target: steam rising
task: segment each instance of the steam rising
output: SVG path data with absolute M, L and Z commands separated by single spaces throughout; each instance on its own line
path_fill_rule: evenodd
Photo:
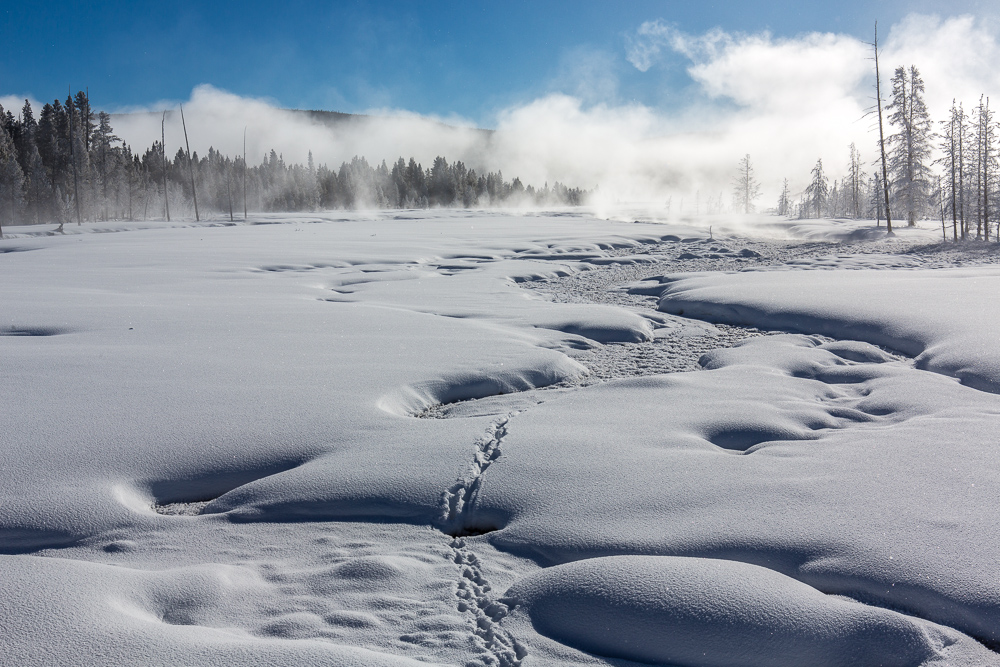
M 637 104 L 585 104 L 581 99 L 558 92 L 497 113 L 494 131 L 478 130 L 471 121 L 430 117 L 385 109 L 330 125 L 318 122 L 305 114 L 282 110 L 266 100 L 240 97 L 204 84 L 184 103 L 192 149 L 202 154 L 211 146 L 231 156 L 243 153 L 243 127 L 247 127 L 247 160 L 258 163 L 272 147 L 289 162 L 305 162 L 310 150 L 317 162 L 335 166 L 360 154 L 373 163 L 413 156 L 427 167 L 439 154 L 478 170 L 497 170 L 537 187 L 557 180 L 573 187 L 597 188 L 604 202 L 631 201 L 663 202 L 673 196 L 675 211 L 683 197 L 692 209 L 696 192 L 703 201 L 721 195 L 727 205 L 736 164 L 749 152 L 764 191 L 759 206 L 772 206 L 784 177 L 789 179 L 793 193 L 806 188 L 810 168 L 821 157 L 831 179 L 844 176 L 850 142 L 856 143 L 866 161 L 875 161 L 873 120 L 864 116 L 874 102 L 874 77 L 870 46 L 851 36 L 814 32 L 793 38 L 776 38 L 769 34 L 729 33 L 716 29 L 701 35 L 689 35 L 664 22 L 643 23 L 626 41 L 626 58 L 640 72 L 650 72 L 666 61 L 682 62 L 695 85 L 695 93 L 684 107 L 665 111 Z M 995 29 L 969 16 L 945 19 L 913 15 L 891 28 L 882 40 L 885 84 L 896 66 L 915 64 L 923 74 L 932 119 L 941 120 L 954 97 L 971 106 L 983 94 L 1000 97 L 1000 40 Z M 115 117 L 115 133 L 140 151 L 160 138 L 160 113 L 149 112 Z M 167 115 L 167 150 L 173 154 L 182 143 L 179 119 Z M 173 102 L 149 108 L 177 108 Z

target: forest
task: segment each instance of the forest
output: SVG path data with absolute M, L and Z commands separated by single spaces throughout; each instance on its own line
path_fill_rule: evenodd
M 76 222 L 118 219 L 133 220 L 207 214 L 246 215 L 247 211 L 310 211 L 323 209 L 469 207 L 528 204 L 579 205 L 587 193 L 558 183 L 537 188 L 524 185 L 517 176 L 508 182 L 500 171 L 484 173 L 438 156 L 427 169 L 412 158 L 374 165 L 359 156 L 335 169 L 314 162 L 310 151 L 307 164 L 289 164 L 273 149 L 256 166 L 248 163 L 245 156 L 226 156 L 211 148 L 202 156 L 179 147 L 172 157 L 160 141 L 138 153 L 114 134 L 109 113 L 93 111 L 86 91 L 44 105 L 37 116 L 27 99 L 18 116 L 0 106 L 0 231 L 3 225 Z

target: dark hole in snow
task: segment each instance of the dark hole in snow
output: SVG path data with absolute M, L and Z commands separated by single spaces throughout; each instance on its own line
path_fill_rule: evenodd
M 461 526 L 452 530 L 446 531 L 446 534 L 454 538 L 463 537 L 470 537 L 482 535 L 496 531 L 500 529 L 498 526 L 487 524 L 479 525 Z
M 707 439 L 713 444 L 724 449 L 740 452 L 744 452 L 763 442 L 799 439 L 800 435 L 777 429 L 747 427 L 720 431 L 709 435 Z
M 0 336 L 54 336 L 69 333 L 69 329 L 58 328 L 54 327 L 8 327 L 4 328 L 0 328 Z

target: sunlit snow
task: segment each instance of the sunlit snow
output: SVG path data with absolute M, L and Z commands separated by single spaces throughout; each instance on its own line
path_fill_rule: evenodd
M 669 221 L 623 209 L 598 217 L 579 211 L 408 211 L 252 217 L 248 222 L 113 223 L 5 228 L 0 245 L 2 384 L 0 390 L 0 664 L 410 665 L 957 665 L 1000 664 L 1000 455 L 1000 349 L 992 342 L 1000 323 L 998 253 L 981 243 L 942 247 L 932 222 L 887 239 L 872 223 L 729 216 Z

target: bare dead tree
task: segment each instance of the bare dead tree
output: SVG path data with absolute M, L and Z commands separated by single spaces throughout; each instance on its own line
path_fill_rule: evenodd
M 230 221 L 232 222 L 234 221 L 233 210 L 233 205 L 231 187 L 232 173 L 232 169 L 231 164 L 226 167 L 226 177 L 228 200 L 229 205 Z
M 189 168 L 189 172 L 192 190 L 193 199 L 196 216 L 196 221 L 200 221 L 197 199 L 196 188 L 193 170 L 193 163 L 188 140 L 188 136 L 186 130 L 186 124 L 184 120 L 183 107 L 184 106 L 180 105 L 180 110 L 182 121 L 182 125 L 184 133 Z
M 165 144 L 165 119 L 166 111 L 164 111 L 161 121 L 161 149 L 163 168 L 162 173 L 165 213 L 166 221 L 170 222 L 169 203 L 167 184 L 167 166 Z
M 992 126 L 992 113 L 989 109 L 989 98 L 986 97 L 985 107 L 982 113 L 982 122 L 983 126 L 982 137 L 982 144 L 983 158 L 982 163 L 983 199 L 982 212 L 985 240 L 989 242 L 990 236 L 989 205 L 990 171 L 990 149 L 993 135 Z
M 876 97 L 878 114 L 879 130 L 879 141 L 881 156 L 882 180 L 885 203 L 885 212 L 887 223 L 887 236 L 893 236 L 891 216 L 889 201 L 889 186 L 885 145 L 880 86 L 880 79 L 878 63 L 877 30 L 877 20 L 875 26 L 875 33 L 873 46 L 874 52 L 876 80 Z
M 246 178 L 247 171 L 246 152 L 246 125 L 244 131 L 243 154 L 243 193 L 244 215 L 244 220 L 247 220 L 247 201 Z
M 78 172 L 75 150 L 75 141 L 73 131 L 75 122 L 73 113 L 74 105 L 72 101 L 71 86 L 69 92 L 70 99 L 68 101 L 70 116 L 69 122 L 70 132 L 71 161 L 73 166 L 74 186 L 74 195 L 75 205 L 78 223 L 78 226 L 82 224 L 82 216 L 79 195 Z M 60 223 L 59 230 L 62 231 L 62 223 Z

